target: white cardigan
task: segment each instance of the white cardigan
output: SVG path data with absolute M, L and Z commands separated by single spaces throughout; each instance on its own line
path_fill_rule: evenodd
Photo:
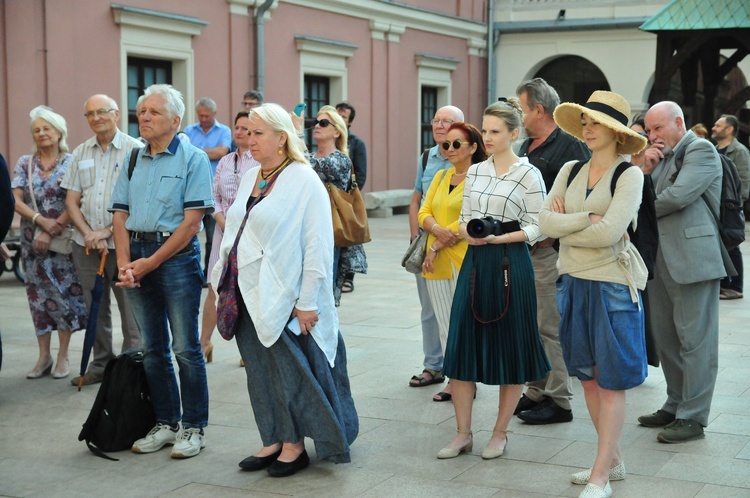
M 280 173 L 269 195 L 253 207 L 239 243 L 237 256 L 240 291 L 261 343 L 268 348 L 278 340 L 295 307 L 303 311 L 318 310 L 319 320 L 310 333 L 333 368 L 338 344 L 339 323 L 333 296 L 332 270 L 334 245 L 329 197 L 322 182 L 309 165 L 293 162 Z M 212 287 L 216 290 L 229 253 L 234 243 L 259 171 L 259 166 L 249 170 L 241 181 L 235 201 L 226 213 L 226 224 L 218 261 L 212 271 L 211 278 Z

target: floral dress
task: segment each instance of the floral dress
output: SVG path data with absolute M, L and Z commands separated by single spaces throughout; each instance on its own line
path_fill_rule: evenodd
M 37 254 L 33 248 L 34 226 L 28 219 L 21 219 L 21 249 L 22 259 L 25 270 L 25 284 L 32 318 L 37 336 L 41 336 L 55 330 L 80 330 L 86 325 L 87 311 L 83 296 L 84 290 L 81 285 L 71 256 L 48 251 L 44 254 Z M 42 216 L 52 219 L 59 217 L 64 211 L 66 191 L 59 186 L 72 157 L 71 153 L 59 157 L 57 167 L 46 177 L 43 171 L 37 154 L 21 157 L 15 167 L 12 187 L 23 189 L 23 202 L 33 209 L 29 188 L 28 164 L 32 160 L 32 185 L 37 207 Z
M 349 157 L 342 152 L 338 150 L 328 156 L 320 158 L 308 157 L 310 164 L 324 183 L 329 182 L 341 189 L 348 192 L 351 188 L 352 163 Z M 338 263 L 338 270 L 334 284 L 334 294 L 336 305 L 340 300 L 342 286 L 347 273 L 367 273 L 367 266 L 366 255 L 362 244 L 353 246 L 337 248 L 340 252 Z

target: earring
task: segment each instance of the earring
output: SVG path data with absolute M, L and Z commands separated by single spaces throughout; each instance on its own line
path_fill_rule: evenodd
M 279 149 L 278 151 L 278 155 L 281 155 L 279 156 L 283 155 L 283 151 L 280 147 Z

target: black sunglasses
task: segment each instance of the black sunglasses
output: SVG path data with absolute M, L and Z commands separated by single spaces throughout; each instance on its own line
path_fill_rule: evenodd
M 463 141 L 455 140 L 452 142 L 446 141 L 441 144 L 442 148 L 447 151 L 452 146 L 456 151 L 460 148 L 462 144 L 469 144 L 471 143 L 467 141 Z
M 320 127 L 324 128 L 330 125 L 331 124 L 330 120 L 323 118 L 325 119 L 317 120 L 316 118 L 315 123 L 315 125 L 319 125 Z

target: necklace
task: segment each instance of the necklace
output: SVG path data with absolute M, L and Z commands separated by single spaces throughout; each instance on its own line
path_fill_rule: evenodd
M 468 173 L 466 172 L 462 173 L 454 173 L 454 176 L 464 176 Z
M 59 151 L 56 157 L 52 163 L 47 167 L 44 166 L 41 155 L 39 155 L 39 165 L 41 169 L 45 174 L 49 174 L 51 172 L 56 169 L 57 165 L 58 165 L 61 154 L 60 155 Z
M 259 189 L 264 189 L 268 183 L 268 180 L 273 177 L 284 167 L 292 161 L 288 158 L 269 173 L 267 175 L 263 175 L 262 168 L 260 171 L 261 180 L 258 185 Z

